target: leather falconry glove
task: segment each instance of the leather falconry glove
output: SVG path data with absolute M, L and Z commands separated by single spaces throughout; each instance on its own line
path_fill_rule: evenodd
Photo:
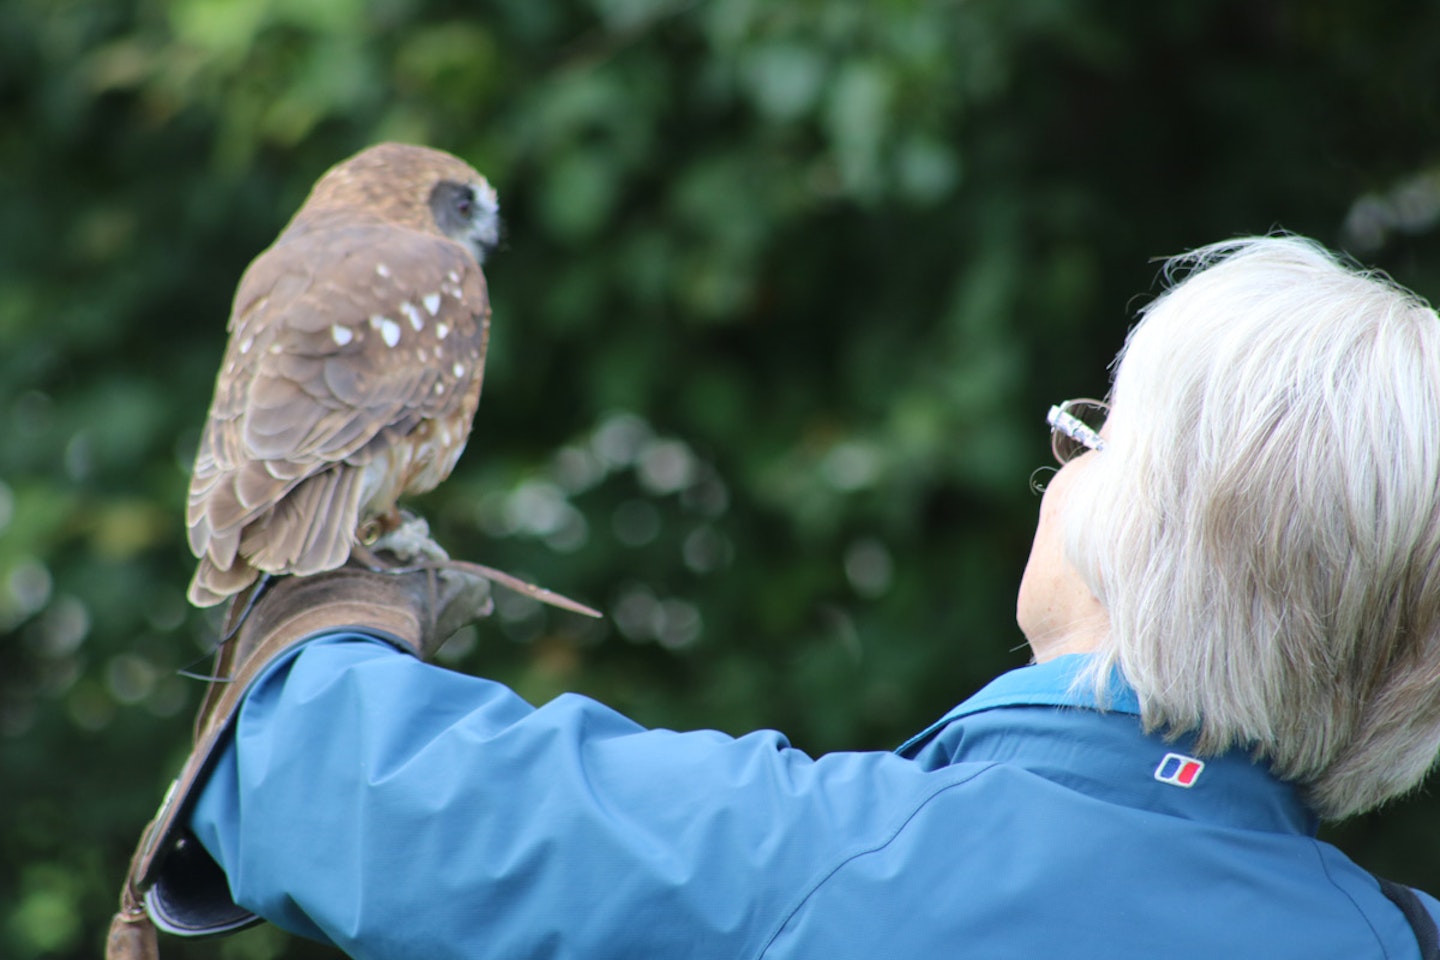
M 361 548 L 344 567 L 318 575 L 263 580 L 232 600 L 212 680 L 196 717 L 193 749 L 136 849 L 107 941 L 107 960 L 157 960 L 156 928 L 187 937 L 217 936 L 250 926 L 261 919 L 232 902 L 225 876 L 188 829 L 188 816 L 248 688 L 274 660 L 318 632 L 352 628 L 381 637 L 403 651 L 428 660 L 457 629 L 491 612 L 490 585 L 482 567 L 450 560 L 428 536 L 423 520 L 411 520 L 367 550 Z

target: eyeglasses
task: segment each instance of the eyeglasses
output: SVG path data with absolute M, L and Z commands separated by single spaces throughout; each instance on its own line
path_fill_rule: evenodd
M 1058 462 L 1063 465 L 1088 450 L 1101 451 L 1106 445 L 1099 433 L 1108 416 L 1108 404 L 1087 397 L 1066 401 L 1050 408 L 1046 419 L 1052 429 L 1052 451 Z

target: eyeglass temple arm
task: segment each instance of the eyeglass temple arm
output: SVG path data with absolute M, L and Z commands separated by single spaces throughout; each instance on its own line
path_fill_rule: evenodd
M 1105 445 L 1103 438 L 1095 431 L 1078 418 L 1067 412 L 1057 405 L 1050 408 L 1047 418 L 1049 424 L 1071 438 L 1094 450 L 1103 450 Z

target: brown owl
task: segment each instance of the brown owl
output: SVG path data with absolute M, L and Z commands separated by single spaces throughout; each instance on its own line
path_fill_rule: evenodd
M 482 261 L 500 235 L 496 194 L 484 177 L 449 153 L 388 142 L 365 150 L 324 173 L 277 241 L 250 264 L 238 286 L 228 326 L 229 337 L 190 483 L 187 514 L 189 545 L 199 560 L 188 598 L 199 607 L 214 605 L 246 588 L 262 573 L 308 575 L 343 566 L 362 532 L 394 524 L 397 497 L 431 490 L 449 475 L 465 445 L 480 394 L 490 311 Z

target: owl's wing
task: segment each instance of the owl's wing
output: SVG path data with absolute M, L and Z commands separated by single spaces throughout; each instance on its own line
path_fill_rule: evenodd
M 187 511 L 190 547 L 202 561 L 191 590 L 192 602 L 215 602 L 252 581 L 257 567 L 271 572 L 311 573 L 341 565 L 347 557 L 362 506 L 385 485 L 365 469 L 427 421 L 451 422 L 462 445 L 477 403 L 488 328 L 488 298 L 483 273 L 463 248 L 443 237 L 385 224 L 340 225 L 286 237 L 255 260 L 242 279 L 232 311 L 230 336 L 192 476 Z

